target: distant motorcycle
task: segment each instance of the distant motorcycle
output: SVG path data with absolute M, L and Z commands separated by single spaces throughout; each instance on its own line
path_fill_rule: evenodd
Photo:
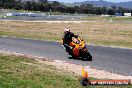
M 90 53 L 89 54 L 87 47 L 86 49 L 85 41 L 78 36 L 79 37 L 74 37 L 73 36 L 72 41 L 69 45 L 65 44 L 63 46 L 63 39 L 61 39 L 61 41 L 62 47 L 67 51 L 65 52 L 69 52 L 67 53 L 72 56 L 74 58 L 79 58 L 77 59 L 81 58 L 81 60 L 92 61 L 92 57 Z

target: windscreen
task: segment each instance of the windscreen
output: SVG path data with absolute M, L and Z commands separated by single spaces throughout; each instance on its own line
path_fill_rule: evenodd
M 80 44 L 80 40 L 79 42 L 78 38 L 73 37 L 72 40 L 74 43 L 79 44 Z

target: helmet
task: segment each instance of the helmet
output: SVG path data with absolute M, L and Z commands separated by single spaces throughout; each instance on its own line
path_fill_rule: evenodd
M 69 32 L 70 32 L 70 29 L 66 28 L 65 30 L 64 28 L 64 33 Z

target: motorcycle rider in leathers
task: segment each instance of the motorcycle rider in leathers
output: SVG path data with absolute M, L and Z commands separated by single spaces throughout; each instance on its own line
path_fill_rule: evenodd
M 71 30 L 67 28 L 65 29 L 64 30 L 63 43 L 63 45 L 66 49 L 66 51 L 70 51 L 75 47 L 70 47 L 70 43 L 72 42 L 72 37 L 77 37 L 77 35 L 73 35 L 75 34 L 69 31 Z

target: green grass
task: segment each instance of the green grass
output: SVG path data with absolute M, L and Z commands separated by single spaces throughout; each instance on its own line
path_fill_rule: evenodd
M 93 44 L 100 45 L 113 46 L 124 47 L 125 46 L 131 48 L 132 48 L 132 43 L 129 41 L 117 40 L 107 41 L 109 40 L 104 40 L 98 41 L 100 40 L 95 40 L 91 43 Z
M 24 38 L 34 39 L 41 40 L 54 41 L 58 41 L 62 38 L 52 34 L 52 38 L 51 39 L 51 35 L 50 37 L 51 33 L 47 33 L 44 35 L 39 34 L 35 34 L 35 35 L 31 33 L 17 33 L 4 31 L 0 31 L 0 36 L 7 36 L 11 37 Z
M 86 17 L 82 17 L 81 19 L 84 20 L 95 21 L 93 20 L 97 21 L 98 20 L 103 21 L 107 20 L 106 17 L 94 16 L 90 16 Z
M 118 22 L 122 21 L 123 22 L 132 21 L 132 17 L 117 17 L 119 16 L 115 17 L 111 16 L 113 17 L 107 17 L 93 16 L 90 16 L 81 18 L 83 20 L 87 20 L 98 21 L 96 20 L 103 21 L 111 21 L 109 20 Z
M 79 23 L 55 23 L 37 22 L 32 22 L 14 21 L 0 21 L 0 36 L 7 36 L 11 37 L 14 36 L 18 38 L 25 38 L 34 39 L 43 40 L 58 41 L 62 38 L 63 34 L 63 30 L 65 27 L 69 27 L 71 30 L 71 31 L 80 36 L 83 38 L 84 38 L 85 42 L 88 43 L 99 45 L 118 46 L 132 48 L 132 27 L 131 23 L 126 23 L 118 22 L 120 23 L 108 22 L 102 22 L 94 21 L 96 22 Z M 98 19 L 100 19 L 99 17 Z
M 78 80 L 79 76 L 78 78 L 75 74 L 67 72 L 68 71 L 61 71 L 61 70 L 56 68 L 55 66 L 39 63 L 33 59 L 25 58 L 27 57 L 17 56 L 12 56 L 0 54 L 0 88 L 83 88 L 80 84 Z M 117 87 L 111 86 L 108 87 L 104 86 L 89 86 L 85 88 L 131 88 L 132 86 L 121 86 Z
M 132 21 L 132 17 L 108 17 L 107 20 L 113 19 L 111 20 L 114 21 L 121 21 L 125 22 L 128 21 Z
M 32 59 L 28 59 L 24 57 L 9 56 L 1 55 L 0 56 L 0 88 L 68 88 L 66 87 L 73 88 L 78 88 L 82 87 L 80 86 L 78 81 L 77 78 L 70 76 L 68 72 L 68 74 L 64 74 L 63 70 L 62 72 L 54 67 L 54 66 L 37 63 L 36 61 Z M 25 64 L 26 63 L 28 64 Z

